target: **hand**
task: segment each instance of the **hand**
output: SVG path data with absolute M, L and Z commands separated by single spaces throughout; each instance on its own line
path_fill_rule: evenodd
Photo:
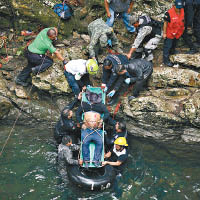
M 80 128 L 80 123 L 77 123 L 77 127 Z
M 75 74 L 75 80 L 80 80 L 81 78 L 81 77 L 80 73 L 76 73 L 78 74 Z
M 82 92 L 80 92 L 78 96 L 78 100 L 81 100 L 82 96 Z
M 108 164 L 107 161 L 103 161 L 102 164 L 102 166 L 106 166 L 104 165 Z
M 126 84 L 130 84 L 130 78 L 126 78 L 125 81 Z
M 130 59 L 132 55 L 133 54 L 130 53 L 126 54 L 127 58 Z
M 113 90 L 106 96 L 111 97 L 113 97 L 115 93 L 115 90 Z
M 163 39 L 167 38 L 166 37 L 166 33 L 163 33 Z
M 110 12 L 107 12 L 107 17 L 110 18 L 111 16 Z
M 80 166 L 81 165 L 82 167 L 83 162 L 84 161 L 80 159 L 78 161 Z

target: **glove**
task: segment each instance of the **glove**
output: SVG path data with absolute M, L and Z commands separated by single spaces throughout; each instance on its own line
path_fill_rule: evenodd
M 125 81 L 126 84 L 130 84 L 130 78 L 126 78 Z
M 80 73 L 76 73 L 78 74 L 75 74 L 75 80 L 80 80 L 81 78 L 81 77 Z
M 66 65 L 67 63 L 68 62 L 64 59 L 63 61 L 63 65 Z
M 107 42 L 110 47 L 112 47 L 112 43 L 111 39 L 108 39 Z
M 93 87 L 91 85 L 87 85 L 87 88 Z
M 111 97 L 113 97 L 115 93 L 115 90 L 113 90 L 106 96 Z

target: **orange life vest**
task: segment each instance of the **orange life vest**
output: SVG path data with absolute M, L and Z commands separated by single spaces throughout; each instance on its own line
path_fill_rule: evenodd
M 181 37 L 184 31 L 184 11 L 183 7 L 180 11 L 180 14 L 176 13 L 174 5 L 172 8 L 168 10 L 168 12 L 170 16 L 170 21 L 167 26 L 166 35 L 167 33 L 167 38 L 172 39 L 176 38 L 177 39 Z

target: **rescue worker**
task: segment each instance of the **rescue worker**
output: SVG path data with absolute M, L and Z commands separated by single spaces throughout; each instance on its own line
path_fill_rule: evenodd
M 114 144 L 114 142 L 118 137 L 125 137 L 127 140 L 128 132 L 127 134 L 126 123 L 123 121 L 117 121 L 115 124 L 114 129 L 112 131 L 112 135 L 109 136 L 109 138 L 106 134 L 106 144 L 110 150 L 111 146 L 112 148 Z
M 105 92 L 109 93 L 106 95 L 108 96 L 110 100 L 109 99 L 108 106 L 110 103 L 110 105 L 114 103 L 117 99 L 117 95 L 118 96 L 123 83 L 124 77 L 124 75 L 120 75 L 116 73 L 116 70 L 120 64 L 121 67 L 121 65 L 128 64 L 129 62 L 129 61 L 125 55 L 120 55 L 122 54 L 117 55 L 109 54 L 105 59 L 103 65 L 103 70 L 102 83 L 101 87 L 104 88 L 104 92 Z
M 164 17 L 163 36 L 164 40 L 163 53 L 163 63 L 168 66 L 172 68 L 173 64 L 170 60 L 169 58 L 170 54 L 174 54 L 177 40 L 181 37 L 184 31 L 184 12 L 182 0 L 175 0 L 175 5 L 165 13 Z
M 82 59 L 78 59 L 76 60 L 72 60 L 68 62 L 65 66 L 65 69 L 64 74 L 68 82 L 68 83 L 72 89 L 72 90 L 75 95 L 75 97 L 78 97 L 79 93 L 81 92 L 82 88 L 88 85 L 91 85 L 90 78 L 89 80 L 89 75 L 95 75 L 98 71 L 99 68 L 95 60 L 91 59 L 87 60 Z
M 54 139 L 56 140 L 57 144 L 60 144 L 64 136 L 69 135 L 72 137 L 74 143 L 75 142 L 76 142 L 78 138 L 76 124 L 72 119 L 73 113 L 72 109 L 78 104 L 78 100 L 80 100 L 81 96 L 81 94 L 80 93 L 78 99 L 76 98 L 71 102 L 62 110 L 60 118 L 58 122 L 56 123 L 54 131 Z
M 116 16 L 119 15 L 121 16 L 126 27 L 128 31 L 132 33 L 135 32 L 135 29 L 133 25 L 131 24 L 130 23 L 130 13 L 132 9 L 133 5 L 133 0 L 104 0 L 105 7 L 107 15 L 107 19 L 106 23 L 109 27 L 113 27 L 115 19 Z
M 72 138 L 69 136 L 65 136 L 62 138 L 62 142 L 58 147 L 58 160 L 57 158 L 58 164 L 58 170 L 63 179 L 66 180 L 68 179 L 66 167 L 66 165 L 82 165 L 82 161 L 77 159 L 74 159 L 73 154 L 78 152 L 80 148 L 78 145 L 74 144 L 72 144 Z
M 190 50 L 185 53 L 190 54 L 194 54 L 198 52 L 197 48 L 194 44 L 192 40 L 192 36 L 194 31 L 193 30 L 194 11 L 195 7 L 194 2 L 193 0 L 183 0 L 184 4 L 185 23 L 185 29 L 183 34 L 183 38 L 186 44 L 190 49 Z M 199 21 L 200 22 L 199 18 L 197 21 Z M 199 34 L 198 32 L 198 36 L 199 38 Z M 200 0 L 199 0 L 199 4 L 200 2 Z M 200 18 L 200 15 L 199 16 Z M 200 29 L 199 30 L 200 32 Z
M 47 57 L 47 52 L 54 53 L 59 60 L 63 61 L 63 65 L 65 65 L 66 61 L 60 53 L 52 44 L 53 41 L 57 39 L 57 37 L 58 33 L 57 28 L 53 27 L 49 28 L 46 28 L 41 31 L 34 40 L 27 48 L 25 54 L 27 58 L 28 62 L 27 66 L 23 69 L 17 77 L 16 79 L 16 83 L 25 87 L 28 86 L 27 80 L 30 76 L 31 72 L 34 75 L 45 71 L 53 64 L 53 60 L 48 56 Z
M 139 92 L 145 88 L 148 80 L 150 77 L 153 71 L 153 66 L 152 62 L 147 61 L 143 59 L 132 59 L 134 60 L 130 60 L 130 63 L 122 66 L 124 67 L 117 73 L 126 74 L 126 76 L 125 83 L 128 85 L 134 83 L 133 94 L 133 95 L 128 97 L 129 102 L 130 101 L 135 98 L 139 96 Z
M 90 58 L 98 60 L 97 59 L 97 58 L 100 48 L 104 48 L 107 47 L 111 48 L 112 46 L 112 49 L 119 53 L 122 53 L 122 51 L 120 48 L 120 46 L 117 38 L 112 28 L 111 28 L 100 18 L 92 22 L 88 25 L 88 31 L 90 38 L 90 43 L 88 46 L 88 47 Z
M 102 161 L 102 166 L 104 166 L 108 164 L 114 166 L 117 173 L 121 173 L 124 168 L 124 166 L 128 158 L 128 151 L 126 147 L 128 146 L 127 142 L 125 137 L 118 137 L 114 142 L 114 146 L 112 150 L 106 153 L 104 157 L 106 159 L 110 159 L 103 162 Z
M 148 61 L 152 61 L 153 59 L 153 50 L 156 49 L 159 43 L 162 38 L 162 23 L 155 20 L 151 18 L 147 15 L 143 15 L 138 18 L 135 16 L 131 16 L 131 24 L 135 24 L 135 25 L 137 28 L 137 32 L 138 32 L 133 44 L 127 56 L 129 60 L 133 54 L 134 52 L 134 58 L 143 58 L 147 60 Z

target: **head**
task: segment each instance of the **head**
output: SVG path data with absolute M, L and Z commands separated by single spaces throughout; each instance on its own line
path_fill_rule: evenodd
M 126 124 L 123 122 L 117 122 L 115 126 L 116 131 L 119 132 L 124 132 L 126 129 Z
M 68 146 L 72 145 L 72 138 L 69 136 L 64 136 L 62 139 L 62 144 Z
M 127 142 L 125 137 L 118 137 L 114 142 L 116 150 L 119 151 L 123 150 L 124 148 L 128 146 Z
M 112 61 L 109 59 L 105 59 L 103 65 L 104 68 L 107 69 L 111 69 L 112 67 Z
M 52 28 L 48 30 L 47 35 L 48 36 L 51 41 L 52 39 L 52 41 L 57 39 L 57 33 L 55 29 Z
M 100 45 L 102 48 L 106 47 L 108 43 L 107 40 L 108 42 L 108 38 L 106 34 L 102 34 L 99 39 Z
M 73 114 L 73 111 L 67 108 L 63 110 L 62 113 L 62 117 L 66 118 L 71 119 Z
M 99 69 L 97 62 L 93 59 L 89 59 L 86 63 L 87 72 L 91 75 L 93 75 L 97 74 L 97 73 Z
M 175 8 L 179 10 L 179 9 L 183 8 L 183 4 L 182 0 L 175 0 Z

